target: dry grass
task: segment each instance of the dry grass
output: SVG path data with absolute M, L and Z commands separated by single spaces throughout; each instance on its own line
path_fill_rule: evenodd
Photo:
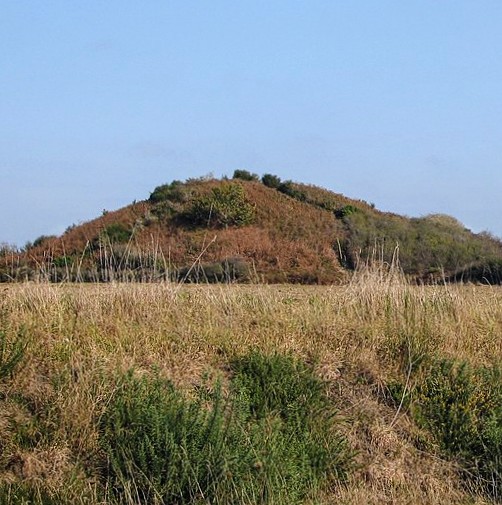
M 478 365 L 502 361 L 502 289 L 493 287 L 455 286 L 418 287 L 408 285 L 398 274 L 360 272 L 349 285 L 342 287 L 259 286 L 183 286 L 164 284 L 63 285 L 23 284 L 0 287 L 0 329 L 5 330 L 8 340 L 24 330 L 29 343 L 22 371 L 0 385 L 0 479 L 6 482 L 37 482 L 52 493 L 65 487 L 65 498 L 78 503 L 97 503 L 96 476 L 82 471 L 98 451 L 96 421 L 111 392 L 116 371 L 133 367 L 144 374 L 156 367 L 177 384 L 190 390 L 206 372 L 225 371 L 230 358 L 254 349 L 292 353 L 316 364 L 319 373 L 330 382 L 332 398 L 347 421 L 344 429 L 351 444 L 357 451 L 358 467 L 347 484 L 327 495 L 322 503 L 367 504 L 401 504 L 488 503 L 468 495 L 459 482 L 453 464 L 438 458 L 430 447 L 418 449 L 423 436 L 403 411 L 398 412 L 385 401 L 387 382 L 407 364 L 408 356 L 417 351 L 465 359 Z M 39 412 L 45 435 L 28 449 L 12 438 L 12 423 L 33 430 L 33 411 Z M 12 391 L 23 395 L 29 405 L 24 409 L 9 400 Z

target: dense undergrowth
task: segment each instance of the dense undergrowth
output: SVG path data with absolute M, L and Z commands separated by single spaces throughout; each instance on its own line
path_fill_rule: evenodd
M 497 287 L 451 286 L 410 286 L 398 271 L 360 271 L 347 287 L 130 285 L 75 285 L 23 284 L 4 287 L 0 294 L 0 503 L 67 504 L 169 503 L 318 504 L 476 504 L 501 502 L 502 379 L 501 374 L 502 294 Z

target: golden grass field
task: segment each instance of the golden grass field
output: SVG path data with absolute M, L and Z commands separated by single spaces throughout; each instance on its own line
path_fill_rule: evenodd
M 226 376 L 228 359 L 253 349 L 292 354 L 315 364 L 317 373 L 329 382 L 330 394 L 344 420 L 342 428 L 356 454 L 357 465 L 348 482 L 325 494 L 322 504 L 445 504 L 492 503 L 485 498 L 472 496 L 461 485 L 454 462 L 442 459 L 430 444 L 421 447 L 416 441 L 426 437 L 410 420 L 405 409 L 397 409 L 387 401 L 386 385 L 407 366 L 408 357 L 420 350 L 435 355 L 466 360 L 476 365 L 502 362 L 502 288 L 485 286 L 410 286 L 399 273 L 361 271 L 347 286 L 325 287 L 281 285 L 234 285 L 196 286 L 168 284 L 111 284 L 87 285 L 16 284 L 0 286 L 0 326 L 8 342 L 23 333 L 27 339 L 26 354 L 18 374 L 0 384 L 0 481 L 7 484 L 19 482 L 62 495 L 71 503 L 98 503 L 95 476 L 82 469 L 98 450 L 95 421 L 111 393 L 114 373 L 134 368 L 140 375 L 158 368 L 160 373 L 188 392 L 207 374 Z M 34 408 L 44 412 L 44 426 L 50 426 L 50 438 L 37 433 L 29 414 L 8 399 L 15 393 L 22 394 Z M 13 432 L 20 427 L 38 440 L 29 450 L 18 444 Z

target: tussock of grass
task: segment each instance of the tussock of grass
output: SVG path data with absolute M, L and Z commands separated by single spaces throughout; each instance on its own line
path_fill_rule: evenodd
M 179 286 L 166 284 L 150 285 L 57 285 L 33 284 L 14 285 L 2 290 L 0 299 L 1 329 L 8 363 L 19 334 L 27 338 L 22 358 L 0 381 L 0 497 L 13 501 L 12 495 L 41 496 L 60 502 L 103 504 L 103 449 L 100 424 L 121 385 L 117 378 L 133 368 L 138 377 L 168 380 L 182 397 L 195 402 L 205 375 L 223 376 L 223 398 L 232 396 L 232 380 L 238 381 L 238 360 L 254 351 L 266 356 L 290 356 L 312 367 L 316 375 L 327 381 L 329 403 L 347 422 L 337 426 L 356 455 L 357 467 L 350 472 L 344 485 L 334 478 L 331 485 L 303 498 L 304 503 L 389 504 L 487 503 L 489 499 L 477 496 L 463 486 L 459 463 L 432 441 L 428 426 L 416 423 L 405 401 L 391 402 L 388 386 L 392 382 L 411 387 L 422 356 L 467 362 L 471 368 L 488 367 L 502 359 L 502 292 L 499 287 L 449 286 L 410 286 L 397 275 L 361 273 L 346 287 L 254 286 Z M 283 422 L 282 417 L 271 416 L 270 425 Z

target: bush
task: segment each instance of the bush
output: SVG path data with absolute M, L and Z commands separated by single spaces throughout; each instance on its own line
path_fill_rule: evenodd
M 229 184 L 227 183 L 213 188 L 210 194 L 197 198 L 194 202 L 192 207 L 185 216 L 195 224 L 201 225 L 222 227 L 235 226 L 242 226 L 250 224 L 254 221 L 255 209 L 246 199 L 244 190 L 242 186 L 238 184 Z
M 260 468 L 261 473 L 255 485 L 259 484 L 254 494 L 265 498 L 261 503 L 299 503 L 309 494 L 325 487 L 334 481 L 344 479 L 350 465 L 350 456 L 344 440 L 335 429 L 336 412 L 326 396 L 325 385 L 307 365 L 288 356 L 278 355 L 264 355 L 258 352 L 254 352 L 233 362 L 233 392 L 240 407 L 241 421 L 253 435 L 255 460 L 253 466 Z
M 246 181 L 257 181 L 259 180 L 259 176 L 246 170 L 242 170 L 238 169 L 239 170 L 235 170 L 233 175 L 233 179 L 238 179 Z
M 412 396 L 412 411 L 415 418 L 420 425 L 429 429 L 445 453 L 459 461 L 463 469 L 465 479 L 494 497 L 502 498 L 502 370 L 498 367 L 487 368 L 483 367 L 474 367 L 450 360 L 433 361 L 424 371 L 425 379 L 418 385 Z
M 343 219 L 343 218 L 361 210 L 357 207 L 352 205 L 345 205 L 335 211 L 335 215 L 337 219 Z
M 132 493 L 140 503 L 192 503 L 198 498 L 215 496 L 225 468 L 224 441 L 228 423 L 225 414 L 225 406 L 219 389 L 210 408 L 206 409 L 201 400 L 187 401 L 171 384 L 159 378 L 137 378 L 130 373 L 121 380 L 115 395 L 101 422 L 102 433 L 101 442 L 108 457 L 106 478 L 110 480 L 112 493 L 118 499 Z
M 101 418 L 101 445 L 106 455 L 105 484 L 113 498 L 120 503 L 128 494 L 138 503 L 214 503 L 223 504 L 246 503 L 295 504 L 336 480 L 344 477 L 350 465 L 350 457 L 343 438 L 335 431 L 334 412 L 324 393 L 324 387 L 308 367 L 288 357 L 254 354 L 238 359 L 232 364 L 234 375 L 230 387 L 230 397 L 225 397 L 220 386 L 199 388 L 194 399 L 187 399 L 168 382 L 157 376 L 139 378 L 130 373 L 120 380 L 115 395 Z
M 127 226 L 121 223 L 113 223 L 105 228 L 102 233 L 103 236 L 108 239 L 110 243 L 115 244 L 120 243 L 124 243 L 128 242 L 132 235 L 132 230 Z
M 275 189 L 279 188 L 281 184 L 281 180 L 278 176 L 270 174 L 264 174 L 261 180 L 264 185 L 270 188 Z
M 502 284 L 502 260 L 498 259 L 493 259 L 483 262 L 477 262 L 462 269 L 451 276 L 449 280 L 457 282 L 473 282 L 487 284 Z
M 282 183 L 277 187 L 278 191 L 300 201 L 307 201 L 307 195 L 302 191 L 296 188 L 292 181 L 286 181 Z
M 186 195 L 185 194 L 184 185 L 181 181 L 175 180 L 170 183 L 159 186 L 158 185 L 150 195 L 149 201 L 154 204 L 165 201 L 182 202 L 185 200 Z

